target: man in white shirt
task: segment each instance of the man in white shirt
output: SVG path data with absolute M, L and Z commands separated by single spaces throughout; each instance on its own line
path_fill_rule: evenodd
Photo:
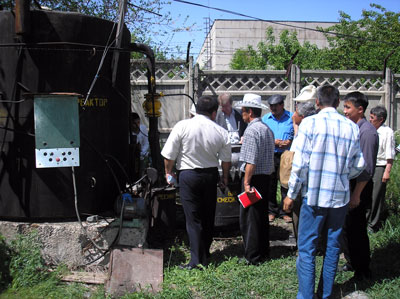
M 387 111 L 385 107 L 381 106 L 376 106 L 370 110 L 370 122 L 377 130 L 379 138 L 379 144 L 376 165 L 375 172 L 373 178 L 373 189 L 371 209 L 367 209 L 367 214 L 368 226 L 370 230 L 375 231 L 379 228 L 381 215 L 384 205 L 386 188 L 386 184 L 389 180 L 395 154 L 395 143 L 393 130 L 384 124 L 387 117 Z
M 173 167 L 176 161 L 176 168 L 178 172 L 178 180 L 180 188 L 180 198 L 185 213 L 186 227 L 190 244 L 191 259 L 187 265 L 182 265 L 181 268 L 192 270 L 200 265 L 206 266 L 212 241 L 217 193 L 219 159 L 221 162 L 223 174 L 221 186 L 227 185 L 231 163 L 231 146 L 227 130 L 218 125 L 214 121 L 216 117 L 218 106 L 217 100 L 210 97 L 202 96 L 196 104 L 196 115 L 192 118 L 178 122 L 171 132 L 161 153 L 164 158 L 165 171 L 167 182 L 170 176 L 175 177 L 177 176 L 173 171 Z

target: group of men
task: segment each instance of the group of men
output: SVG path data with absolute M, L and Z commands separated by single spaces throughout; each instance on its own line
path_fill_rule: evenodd
M 371 275 L 369 267 L 370 255 L 367 230 L 368 224 L 375 229 L 379 222 L 384 194 L 384 186 L 388 179 L 394 156 L 393 132 L 383 124 L 386 119 L 385 109 L 379 106 L 371 110 L 370 123 L 364 118 L 368 102 L 366 96 L 359 92 L 348 93 L 344 98 L 344 115 L 338 113 L 339 91 L 334 86 L 326 85 L 311 89 L 316 95 L 315 104 L 305 99 L 306 105 L 298 105 L 294 115 L 284 109 L 284 96 L 274 95 L 267 99 L 271 112 L 261 117 L 262 111 L 269 108 L 261 102 L 261 96 L 254 94 L 245 94 L 242 101 L 238 102 L 235 107 L 240 108 L 240 112 L 232 108 L 232 98 L 227 94 L 220 95 L 218 100 L 204 95 L 197 101 L 195 117 L 178 122 L 173 129 L 161 153 L 165 159 L 165 176 L 179 177 L 180 195 L 186 219 L 186 228 L 189 236 L 191 259 L 183 268 L 191 269 L 207 265 L 212 239 L 216 200 L 217 185 L 223 188 L 228 184 L 231 161 L 231 144 L 241 143 L 240 155 L 242 178 L 242 190 L 251 196 L 256 188 L 261 195 L 261 200 L 246 208 L 240 206 L 240 227 L 243 238 L 245 260 L 250 264 L 257 264 L 265 260 L 269 253 L 269 221 L 273 221 L 276 216 L 283 216 L 285 221 L 291 221 L 290 214 L 294 206 L 298 205 L 298 251 L 297 268 L 299 283 L 298 298 L 313 298 L 315 283 L 315 258 L 319 238 L 323 239 L 326 244 L 323 266 L 317 296 L 326 298 L 331 295 L 340 252 L 344 251 L 348 264 L 355 272 L 355 278 L 367 278 Z M 282 200 L 280 209 L 276 202 L 276 195 L 280 158 L 283 152 L 289 149 L 294 152 L 291 174 L 287 189 L 281 188 Z M 223 177 L 219 177 L 218 167 L 221 163 Z M 175 166 L 178 171 L 178 176 L 173 170 Z

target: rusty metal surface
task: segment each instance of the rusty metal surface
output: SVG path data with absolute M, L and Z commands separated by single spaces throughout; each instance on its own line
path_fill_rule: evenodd
M 19 35 L 23 35 L 24 34 L 29 33 L 30 13 L 29 15 L 30 7 L 29 9 L 30 3 L 30 1 L 26 0 L 16 0 L 15 5 L 15 33 Z
M 122 247 L 112 250 L 109 271 L 109 279 L 106 286 L 108 293 L 114 296 L 122 296 L 127 293 L 137 292 L 135 291 L 145 290 L 153 292 L 157 292 L 161 290 L 161 284 L 163 281 L 163 251 L 158 249 L 147 249 L 135 248 Z

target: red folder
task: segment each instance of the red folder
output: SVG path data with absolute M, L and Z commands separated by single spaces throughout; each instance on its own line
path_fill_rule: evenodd
M 248 195 L 246 192 L 244 192 L 238 195 L 238 198 L 243 207 L 246 208 L 250 206 L 259 201 L 262 197 L 261 195 L 256 188 L 253 187 L 253 191 L 255 191 L 255 192 Z

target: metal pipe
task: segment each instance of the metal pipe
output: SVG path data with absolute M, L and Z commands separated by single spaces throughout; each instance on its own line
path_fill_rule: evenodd
M 160 139 L 160 134 L 158 130 L 158 117 L 154 114 L 156 110 L 155 107 L 156 83 L 155 68 L 155 56 L 153 50 L 149 46 L 145 44 L 135 43 L 131 43 L 129 47 L 131 51 L 138 52 L 146 55 L 146 61 L 148 72 L 147 71 L 148 85 L 148 93 L 150 97 L 152 103 L 152 107 L 153 115 L 148 115 L 149 121 L 149 136 L 150 152 L 152 160 L 152 167 L 156 169 L 159 173 L 159 177 L 163 177 L 163 160 L 161 156 Z
M 24 35 L 29 34 L 30 24 L 30 1 L 28 0 L 16 0 L 15 3 L 15 33 L 18 35 Z

